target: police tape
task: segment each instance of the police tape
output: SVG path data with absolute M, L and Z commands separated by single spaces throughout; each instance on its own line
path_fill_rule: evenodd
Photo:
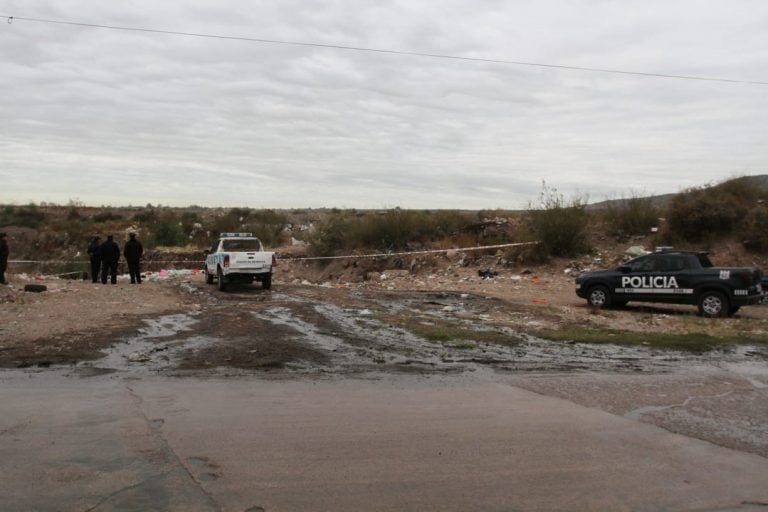
M 357 254 L 333 256 L 301 257 L 277 257 L 280 262 L 322 260 L 350 259 L 396 257 L 400 256 L 419 255 L 440 254 L 452 252 L 467 252 L 535 245 L 540 244 L 540 240 L 530 242 L 522 242 L 470 247 L 415 251 L 361 254 Z M 8 263 L 21 264 L 89 264 L 89 260 L 9 260 Z M 146 265 L 148 264 L 195 263 L 202 264 L 205 260 L 156 260 L 146 259 L 141 262 Z
M 27 264 L 79 264 L 90 265 L 89 260 L 9 260 L 8 263 Z M 205 260 L 141 260 L 143 264 L 179 263 L 203 263 Z M 122 259 L 119 263 L 123 263 Z
M 363 254 L 336 256 L 306 257 L 299 257 L 279 258 L 280 261 L 297 261 L 320 260 L 349 259 L 368 258 L 394 257 L 401 256 L 418 255 L 439 254 L 453 252 L 465 252 L 516 247 L 540 244 L 542 242 L 536 241 L 530 242 L 523 242 L 482 246 L 431 250 L 367 254 Z

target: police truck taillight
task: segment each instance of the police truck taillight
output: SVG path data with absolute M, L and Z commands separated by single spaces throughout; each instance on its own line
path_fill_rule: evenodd
M 225 255 L 223 259 L 223 264 L 225 268 L 228 268 L 230 265 L 230 257 L 229 255 Z

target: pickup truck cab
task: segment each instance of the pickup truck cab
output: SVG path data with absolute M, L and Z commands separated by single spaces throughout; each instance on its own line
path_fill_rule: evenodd
M 666 248 L 633 259 L 614 269 L 586 272 L 576 278 L 576 295 L 586 299 L 589 305 L 598 308 L 624 305 L 631 301 L 658 302 L 697 305 L 700 315 L 711 317 L 734 315 L 742 305 L 759 304 L 763 298 L 762 273 L 760 269 L 745 267 L 736 268 L 714 267 L 706 252 L 677 251 Z
M 264 251 L 261 241 L 250 233 L 221 233 L 220 238 L 214 243 L 206 257 L 205 268 L 206 284 L 212 284 L 217 281 L 219 290 L 225 291 L 229 283 L 252 283 L 260 280 L 264 289 L 271 289 L 273 267 L 276 266 L 276 257 L 274 252 Z

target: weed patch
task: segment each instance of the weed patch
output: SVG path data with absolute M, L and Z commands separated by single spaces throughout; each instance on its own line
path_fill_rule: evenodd
M 604 329 L 595 329 L 575 327 L 568 327 L 556 330 L 540 330 L 532 334 L 541 338 L 554 341 L 567 341 L 579 343 L 630 345 L 645 345 L 653 348 L 675 350 L 697 353 L 703 353 L 725 345 L 740 344 L 763 344 L 768 342 L 768 334 L 761 334 L 741 333 L 734 336 L 716 335 L 700 332 L 670 333 L 638 332 Z

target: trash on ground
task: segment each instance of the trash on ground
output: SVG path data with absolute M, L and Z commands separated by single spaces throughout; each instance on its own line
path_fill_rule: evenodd
M 129 354 L 127 357 L 128 361 L 133 362 L 147 362 L 151 360 L 150 356 L 145 353 L 137 352 L 136 352 Z
M 626 255 L 633 257 L 641 256 L 649 253 L 650 251 L 646 250 L 643 246 L 630 246 L 625 252 Z

